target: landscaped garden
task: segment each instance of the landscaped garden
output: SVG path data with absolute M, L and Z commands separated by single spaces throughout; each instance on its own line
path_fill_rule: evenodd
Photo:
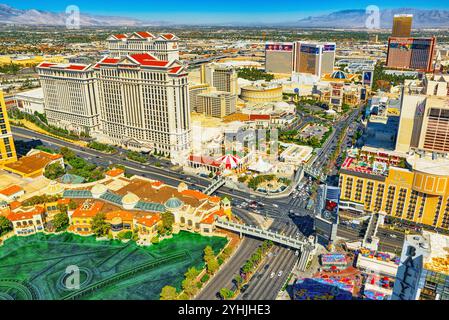
M 61 178 L 65 174 L 67 173 L 74 176 L 82 177 L 85 182 L 92 182 L 104 179 L 105 168 L 96 165 L 88 162 L 82 158 L 77 156 L 73 151 L 65 147 L 63 147 L 57 152 L 63 155 L 66 168 L 62 168 L 58 163 L 52 164 L 47 167 L 44 173 L 44 176 L 49 179 L 54 180 Z
M 250 188 L 256 191 L 267 193 L 267 192 L 274 193 L 278 193 L 284 191 L 291 183 L 290 179 L 276 177 L 276 175 L 255 175 L 251 176 L 243 175 L 238 178 L 239 183 L 244 183 Z
M 111 300 L 125 299 L 136 300 L 156 300 L 160 298 L 160 293 L 165 286 L 171 286 L 180 292 L 183 288 L 184 274 L 190 269 L 201 270 L 205 265 L 205 248 L 209 247 L 215 253 L 220 252 L 227 242 L 227 238 L 217 237 L 204 237 L 195 233 L 183 232 L 149 247 L 139 247 L 133 241 L 126 243 L 116 240 L 98 241 L 93 237 L 82 237 L 66 233 L 55 235 L 39 234 L 27 237 L 14 237 L 6 241 L 0 249 L 0 300 L 23 299 L 33 299 L 56 300 L 60 299 Z M 80 289 L 68 290 L 65 283 L 70 274 L 65 271 L 75 269 L 79 270 Z

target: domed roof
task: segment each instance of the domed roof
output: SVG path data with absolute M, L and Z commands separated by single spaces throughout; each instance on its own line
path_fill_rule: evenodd
M 106 191 L 107 193 L 107 189 L 105 185 L 99 183 L 95 185 L 94 186 L 91 190 L 91 191 L 92 194 L 96 194 L 100 195 L 105 193 Z
M 61 193 L 65 190 L 64 189 L 61 184 L 56 181 L 51 181 L 50 183 L 45 190 L 45 193 L 51 195 L 53 195 Z
M 165 204 L 165 206 L 169 209 L 175 209 L 180 208 L 183 204 L 183 202 L 177 198 L 175 197 L 171 197 Z
M 138 196 L 133 193 L 130 192 L 122 198 L 122 203 L 125 205 L 129 205 L 136 204 L 141 199 Z
M 334 79 L 345 79 L 347 78 L 345 73 L 342 71 L 337 71 L 333 72 L 331 77 Z
M 180 192 L 180 193 L 188 189 L 188 187 L 186 183 L 182 182 L 178 185 L 178 192 Z

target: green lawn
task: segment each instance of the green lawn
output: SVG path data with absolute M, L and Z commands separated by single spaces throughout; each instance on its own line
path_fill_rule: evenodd
M 6 241 L 4 246 L 0 247 L 0 299 L 36 299 L 53 300 L 62 299 L 75 291 L 67 290 L 64 285 L 66 277 L 65 269 L 69 266 L 76 265 L 80 270 L 81 290 L 86 287 L 95 286 L 99 281 L 110 280 L 108 284 L 76 298 L 92 300 L 109 299 L 158 300 L 161 289 L 168 284 L 179 289 L 185 273 L 189 267 L 203 268 L 203 250 L 209 244 L 216 252 L 225 246 L 227 242 L 226 238 L 214 237 L 205 237 L 192 233 L 182 232 L 170 239 L 148 248 L 140 248 L 133 242 L 126 244 L 116 241 L 98 242 L 92 237 L 85 238 L 66 233 L 61 235 L 49 235 L 39 234 L 24 238 L 15 237 Z M 117 274 L 124 274 L 143 265 L 151 265 L 145 269 L 117 280 Z M 157 261 L 171 257 L 171 261 L 157 265 Z M 154 266 L 149 262 L 156 262 Z

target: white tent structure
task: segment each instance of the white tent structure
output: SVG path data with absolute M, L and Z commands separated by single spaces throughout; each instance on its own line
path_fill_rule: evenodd
M 262 157 L 259 157 L 258 161 L 253 165 L 249 166 L 249 170 L 260 173 L 267 173 L 271 171 L 274 167 L 273 165 L 263 160 Z

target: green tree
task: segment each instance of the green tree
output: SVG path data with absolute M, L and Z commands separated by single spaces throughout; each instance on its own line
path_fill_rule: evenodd
M 158 236 L 156 236 L 151 239 L 151 243 L 154 245 L 159 243 L 160 241 Z
M 231 290 L 227 288 L 221 288 L 219 292 L 220 295 L 223 300 L 228 300 L 232 298 L 234 296 L 234 292 Z
M 106 217 L 105 213 L 98 213 L 92 220 L 92 229 L 96 236 L 101 237 L 108 235 L 109 231 L 110 231 L 110 227 L 109 223 L 106 222 Z
M 164 286 L 162 290 L 160 296 L 160 300 L 171 300 L 169 301 L 177 300 L 178 294 L 176 288 L 175 288 L 171 286 Z
M 183 289 L 185 294 L 186 294 L 190 297 L 194 295 L 197 291 L 198 289 L 196 285 L 195 280 L 191 278 L 187 278 L 183 280 L 182 285 L 182 289 Z
M 62 147 L 60 150 L 61 155 L 63 155 L 64 159 L 68 161 L 76 157 L 76 155 L 73 151 L 66 147 Z
M 220 265 L 216 257 L 213 257 L 206 262 L 207 270 L 209 274 L 215 274 L 215 273 L 219 268 Z
M 44 174 L 44 175 L 47 179 L 54 180 L 55 180 L 61 177 L 65 172 L 64 168 L 58 163 L 53 163 L 46 167 Z
M 67 214 L 68 213 L 62 212 L 57 214 L 56 214 L 53 221 L 53 225 L 57 233 L 65 230 L 68 228 L 69 224 L 69 218 Z
M 187 272 L 185 273 L 185 277 L 188 278 L 192 279 L 196 279 L 196 276 L 197 278 L 200 272 L 194 267 L 190 267 L 192 268 L 189 268 Z
M 74 200 L 72 198 L 69 203 L 68 208 L 70 210 L 75 210 L 78 206 Z
M 215 257 L 214 251 L 213 250 L 211 246 L 206 246 L 206 248 L 204 250 L 204 261 L 206 262 L 210 259 Z
M 171 234 L 173 231 L 173 226 L 175 221 L 175 217 L 173 213 L 169 212 L 165 212 L 161 214 L 162 218 L 162 225 L 161 225 L 159 230 L 158 230 L 161 235 Z
M 239 275 L 237 275 L 233 278 L 235 279 L 233 280 L 237 287 L 238 288 L 240 289 L 242 284 L 243 284 L 243 278 Z
M 244 265 L 243 264 L 242 271 L 246 274 L 247 274 L 251 272 L 253 270 L 254 266 L 252 262 L 248 260 Z
M 2 235 L 11 231 L 12 229 L 12 225 L 10 221 L 5 217 L 4 216 L 0 216 L 0 235 Z

